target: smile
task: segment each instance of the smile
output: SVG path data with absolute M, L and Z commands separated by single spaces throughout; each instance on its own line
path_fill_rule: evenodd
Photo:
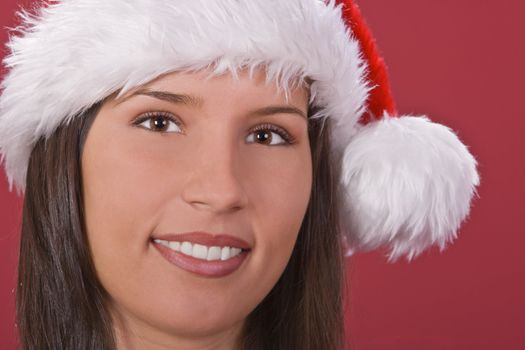
M 183 253 L 188 256 L 191 256 L 197 259 L 209 261 L 220 260 L 225 261 L 237 256 L 242 252 L 241 248 L 232 247 L 226 246 L 222 247 L 218 246 L 208 246 L 190 242 L 186 241 L 183 242 L 155 239 L 154 242 L 162 245 L 174 251 Z
M 241 266 L 251 251 L 251 245 L 239 238 L 224 234 L 214 235 L 203 232 L 193 232 L 184 234 L 168 234 L 161 236 L 153 237 L 150 241 L 160 254 L 165 259 L 170 263 L 190 273 L 205 277 L 223 277 L 233 273 Z

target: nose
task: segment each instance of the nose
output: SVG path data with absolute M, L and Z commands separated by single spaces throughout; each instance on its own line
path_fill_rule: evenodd
M 183 200 L 197 209 L 211 211 L 215 213 L 225 213 L 241 209 L 247 204 L 247 197 L 240 178 L 241 174 L 242 166 L 235 140 L 224 133 L 220 137 L 220 133 L 216 133 L 214 137 L 210 136 L 200 140 L 197 148 L 194 154 L 194 160 L 189 163 L 191 167 L 189 178 L 182 191 L 182 196 Z

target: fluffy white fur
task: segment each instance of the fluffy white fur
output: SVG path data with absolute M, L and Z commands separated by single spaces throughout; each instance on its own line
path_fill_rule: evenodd
M 345 148 L 343 185 L 347 195 L 349 241 L 357 247 L 365 249 L 385 243 L 394 245 L 394 255 L 405 253 L 413 255 L 432 243 L 441 244 L 454 235 L 459 223 L 467 213 L 473 185 L 478 182 L 473 159 L 453 133 L 422 118 L 403 118 L 374 123 L 360 130 L 358 121 L 365 110 L 370 87 L 365 77 L 367 66 L 361 56 L 359 44 L 342 20 L 340 7 L 333 1 L 311 0 L 216 0 L 55 0 L 35 15 L 23 11 L 19 13 L 23 21 L 9 41 L 10 54 L 3 60 L 9 71 L 1 85 L 0 108 L 0 162 L 5 162 L 10 191 L 15 186 L 21 194 L 25 191 L 25 180 L 30 152 L 38 138 L 50 136 L 61 123 L 66 123 L 93 104 L 118 91 L 123 94 L 167 72 L 211 68 L 212 74 L 235 73 L 241 68 L 267 67 L 267 83 L 274 82 L 286 91 L 294 82 L 312 78 L 310 103 L 321 108 L 314 118 L 331 117 L 334 122 L 334 150 L 340 152 Z
M 347 231 L 349 242 L 355 250 L 370 250 L 382 246 L 390 246 L 389 261 L 393 261 L 403 254 L 409 261 L 431 245 L 437 244 L 442 252 L 448 242 L 456 238 L 457 230 L 469 212 L 471 199 L 479 182 L 479 176 L 476 170 L 476 161 L 452 130 L 445 126 L 431 122 L 426 116 L 418 117 L 406 116 L 394 118 L 384 114 L 383 119 L 362 126 L 343 152 L 341 185 L 344 193 L 343 226 Z
M 341 17 L 341 8 L 332 1 L 327 3 L 317 0 L 252 0 L 248 1 L 228 0 L 213 1 L 198 0 L 64 0 L 43 8 L 37 16 L 21 11 L 23 23 L 19 28 L 20 35 L 12 37 L 8 45 L 12 52 L 3 61 L 10 70 L 2 84 L 3 91 L 0 101 L 0 151 L 5 160 L 10 189 L 14 183 L 21 192 L 25 191 L 25 178 L 30 151 L 38 138 L 50 135 L 62 122 L 66 122 L 96 102 L 119 90 L 122 94 L 167 72 L 179 70 L 196 70 L 207 67 L 213 68 L 214 74 L 236 71 L 243 67 L 267 66 L 267 79 L 286 89 L 290 83 L 307 76 L 313 79 L 311 102 L 323 108 L 315 117 L 331 116 L 350 131 L 362 113 L 369 89 L 364 78 L 366 66 L 359 55 L 359 43 L 351 37 Z

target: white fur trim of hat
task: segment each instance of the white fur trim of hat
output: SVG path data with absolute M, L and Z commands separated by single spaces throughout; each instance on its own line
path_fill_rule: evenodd
M 432 245 L 443 247 L 456 236 L 459 226 L 469 213 L 471 200 L 479 181 L 475 159 L 450 128 L 430 121 L 428 117 L 396 116 L 391 104 L 381 109 L 381 100 L 389 100 L 387 82 L 373 78 L 379 57 L 354 1 L 284 0 L 55 0 L 41 5 L 36 11 L 19 10 L 21 24 L 12 31 L 8 44 L 9 53 L 2 62 L 8 70 L 0 86 L 0 163 L 4 163 L 10 190 L 15 186 L 20 194 L 24 193 L 29 156 L 38 139 L 50 136 L 60 125 L 68 122 L 93 105 L 117 91 L 121 95 L 166 73 L 211 68 L 213 74 L 232 73 L 243 67 L 266 66 L 267 82 L 275 81 L 286 90 L 292 82 L 311 80 L 311 105 L 318 107 L 312 118 L 331 118 L 333 122 L 334 150 L 340 157 L 342 174 L 340 185 L 344 195 L 341 225 L 352 251 L 363 251 L 385 246 L 390 248 L 390 262 L 404 255 L 410 260 Z M 383 97 L 373 96 L 383 90 Z

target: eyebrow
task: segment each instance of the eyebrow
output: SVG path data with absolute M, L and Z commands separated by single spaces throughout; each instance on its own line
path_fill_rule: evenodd
M 136 91 L 130 95 L 123 98 L 117 104 L 117 105 L 122 103 L 131 98 L 138 95 L 144 95 L 175 104 L 182 104 L 192 106 L 198 108 L 204 106 L 204 100 L 198 97 L 182 94 L 176 94 L 168 92 L 162 91 L 156 91 L 145 88 Z
M 204 105 L 204 101 L 202 98 L 190 95 L 173 93 L 164 91 L 156 91 L 145 88 L 136 91 L 130 95 L 123 98 L 116 104 L 118 105 L 135 96 L 139 95 L 143 95 L 151 97 L 174 104 L 181 104 L 199 108 Z M 308 119 L 303 111 L 296 107 L 287 105 L 287 106 L 276 105 L 274 106 L 267 106 L 252 111 L 248 114 L 255 116 L 264 116 L 282 113 L 291 114 L 297 114 L 306 119 Z

